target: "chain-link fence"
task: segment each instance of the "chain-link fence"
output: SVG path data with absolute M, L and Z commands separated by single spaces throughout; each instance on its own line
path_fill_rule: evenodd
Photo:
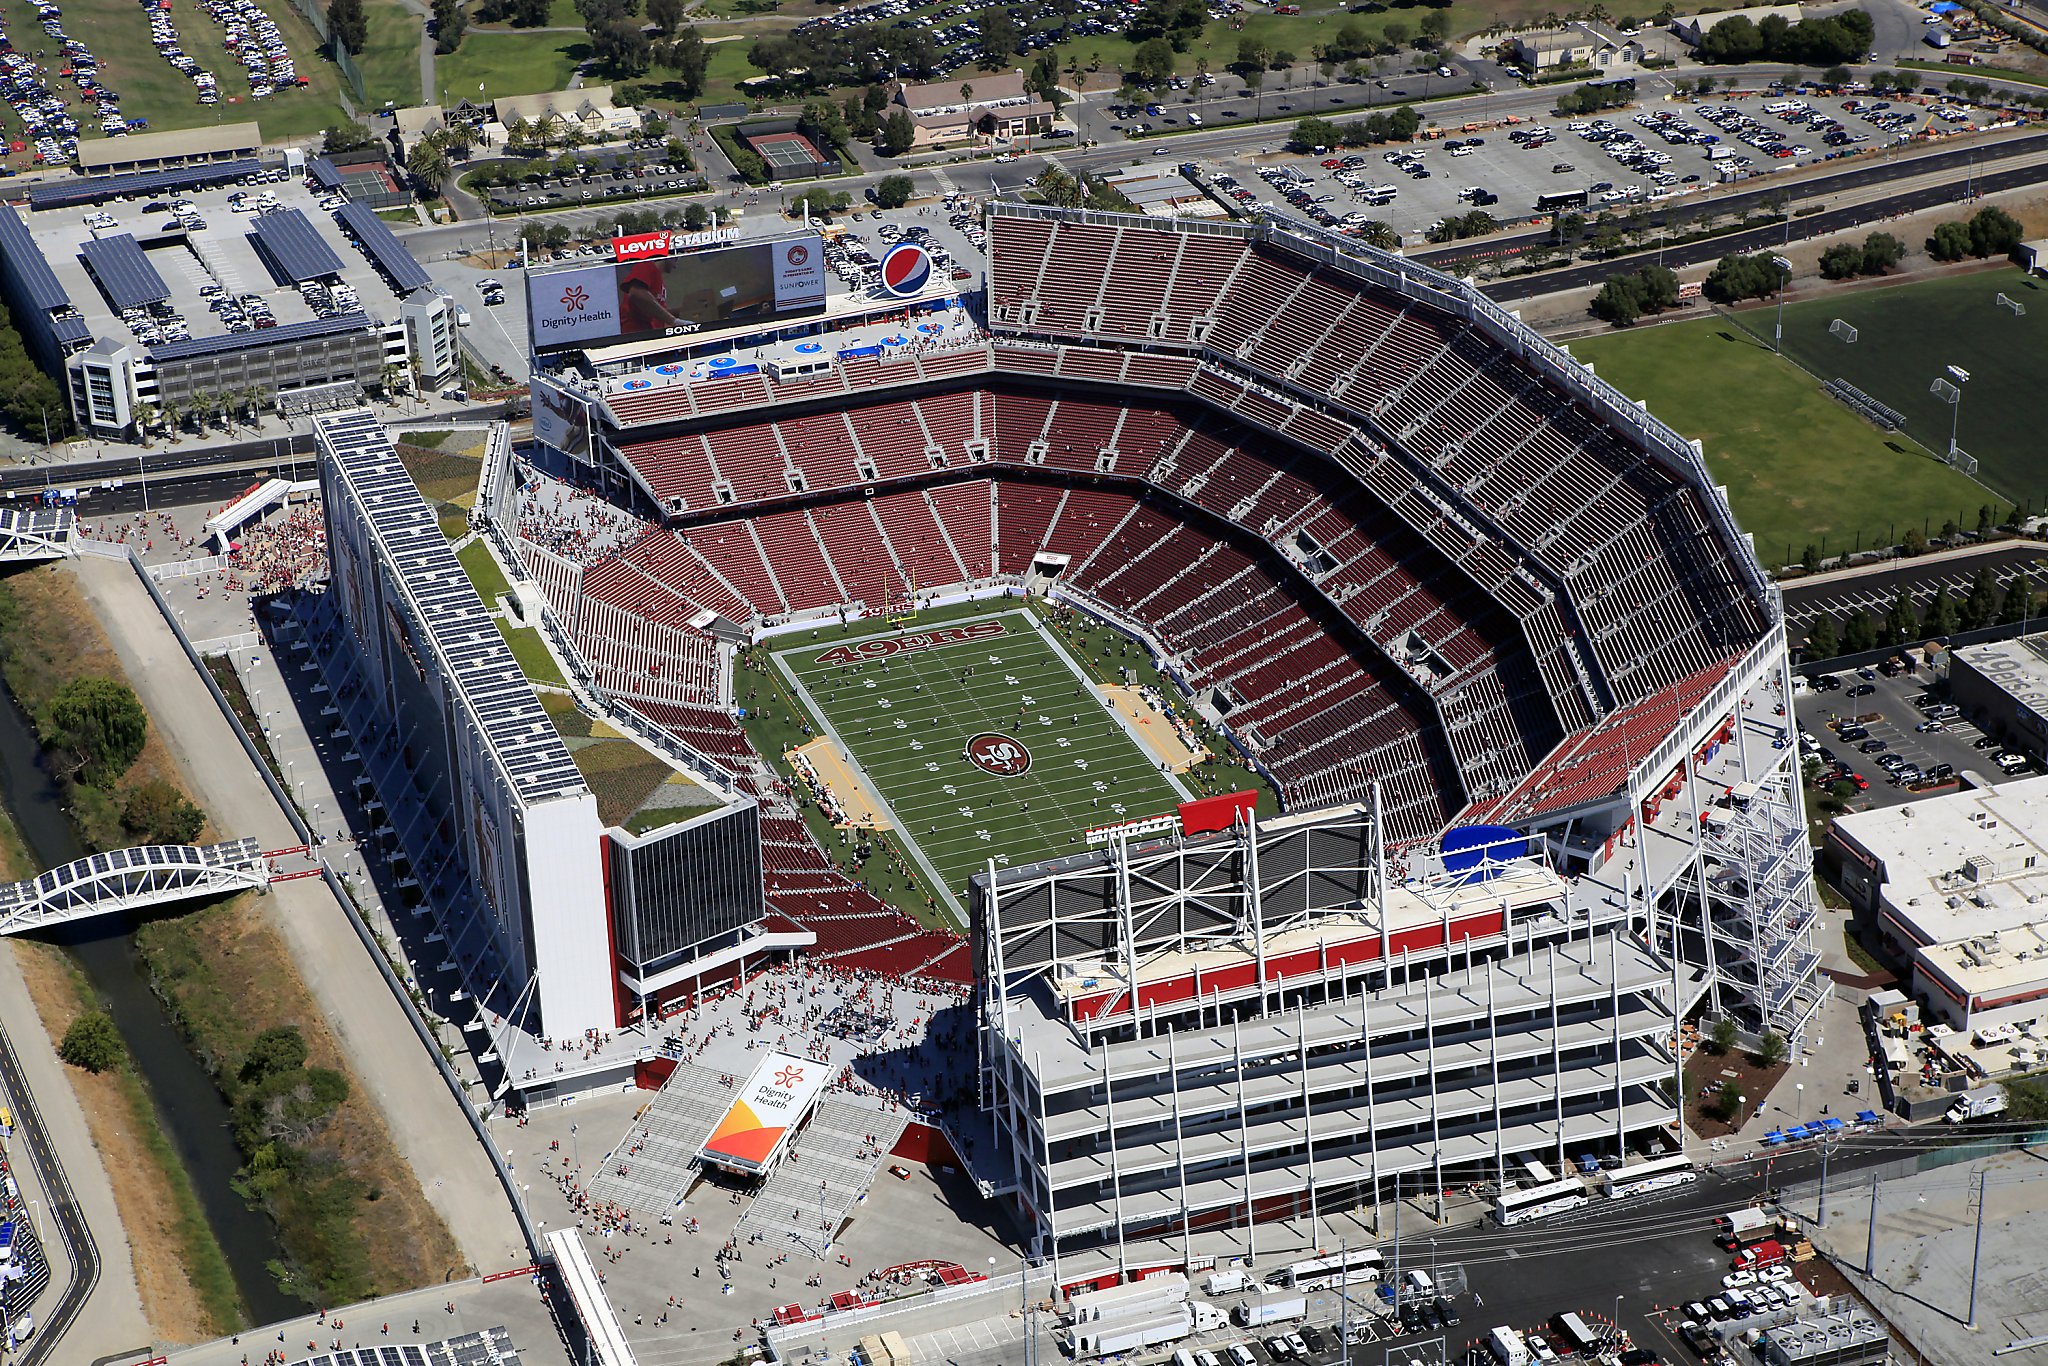
M 325 12 L 315 0 L 291 0 L 293 6 L 312 28 L 324 47 L 330 51 L 359 114 L 369 112 L 363 77 L 354 55 L 343 45 L 335 42 Z

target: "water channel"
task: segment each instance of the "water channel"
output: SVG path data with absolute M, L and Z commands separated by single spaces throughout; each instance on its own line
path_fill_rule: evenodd
M 230 1109 L 152 990 L 135 945 L 133 917 L 125 914 L 76 923 L 47 934 L 72 953 L 124 1039 L 131 1063 L 147 1082 L 162 1127 L 187 1174 L 254 1323 L 263 1324 L 304 1313 L 306 1306 L 280 1288 L 267 1265 L 284 1257 L 268 1217 L 248 1207 L 231 1185 L 242 1158 L 232 1138 Z M 42 867 L 54 867 L 81 857 L 84 852 L 65 815 L 60 795 L 40 763 L 40 746 L 30 724 L 11 694 L 0 688 L 0 802 L 13 817 L 30 852 Z

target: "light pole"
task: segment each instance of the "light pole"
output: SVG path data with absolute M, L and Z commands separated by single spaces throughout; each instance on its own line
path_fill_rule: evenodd
M 1964 385 L 1970 378 L 1970 373 L 1961 367 L 1949 364 L 1946 368 L 1946 377 L 1937 377 L 1930 387 L 1930 392 L 1948 404 L 1952 411 L 1951 434 L 1947 454 L 1950 464 L 1954 462 L 1959 449 L 1958 444 L 1960 405 Z
M 1795 1083 L 1795 1100 L 1796 1106 L 1795 1123 L 1803 1124 L 1803 1083 Z
M 1785 256 L 1775 255 L 1770 259 L 1781 273 L 1782 277 L 1778 293 L 1777 316 L 1774 338 L 1775 350 L 1782 355 L 1782 318 L 1786 291 L 1789 287 L 1793 265 Z

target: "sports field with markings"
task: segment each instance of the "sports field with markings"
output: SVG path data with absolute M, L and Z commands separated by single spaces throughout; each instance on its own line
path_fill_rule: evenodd
M 888 811 L 899 837 L 914 848 L 950 894 L 964 907 L 966 880 L 994 857 L 999 866 L 1022 865 L 1086 849 L 1073 838 L 1088 827 L 1169 813 L 1186 798 L 1026 610 L 1010 610 L 928 629 L 883 630 L 832 645 L 783 649 L 773 657 L 823 731 L 836 735 Z

